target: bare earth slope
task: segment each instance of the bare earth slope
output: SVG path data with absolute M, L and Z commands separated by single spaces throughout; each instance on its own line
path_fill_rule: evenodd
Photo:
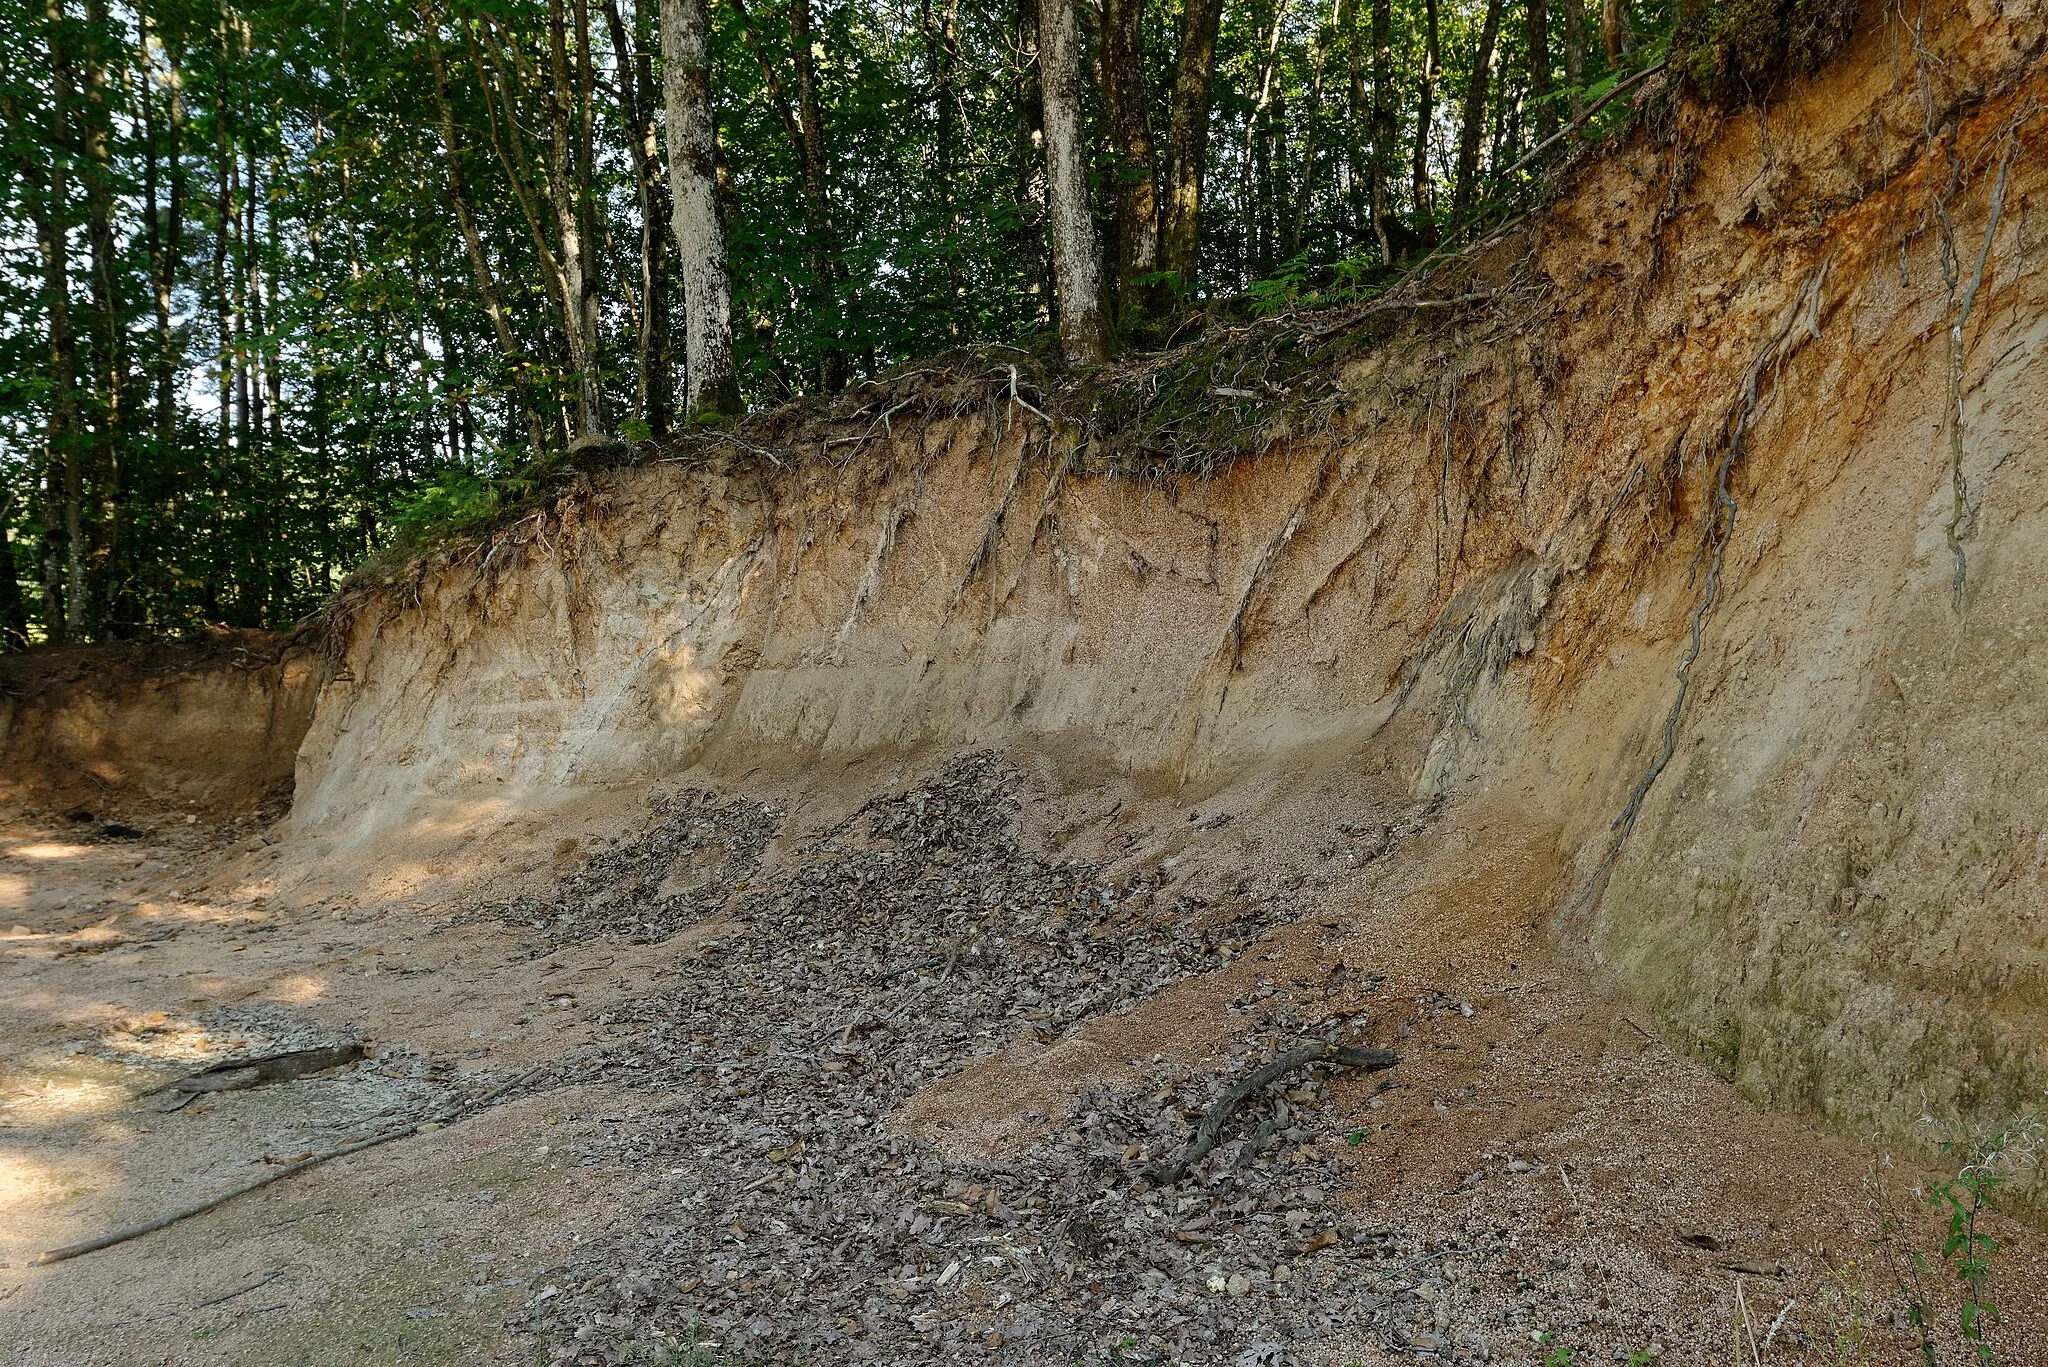
M 844 411 L 786 450 L 696 454 L 594 477 L 575 494 L 350 605 L 302 748 L 290 822 L 262 835 L 175 824 L 115 846 L 22 817 L 4 843 L 7 1156 L 0 1340 L 27 1362 L 657 1361 L 691 1337 L 770 1361 L 1507 1361 L 1831 1361 L 1845 1335 L 1885 1363 L 1914 1356 L 1897 1253 L 1936 1244 L 1919 1198 L 1938 1140 L 2007 1121 L 2048 1084 L 2041 747 L 2029 636 L 2048 615 L 2044 373 L 2042 16 L 1954 5 L 1913 44 L 1894 15 L 1759 120 L 1688 111 L 1580 172 L 1556 204 L 1438 282 L 1463 303 L 1359 319 L 1343 363 L 1270 398 L 1290 429 L 1213 477 L 1127 478 L 993 377 L 972 402 Z M 442 1112 L 464 1116 L 78 1262 L 25 1268 L 34 1251 L 166 1209 L 275 1160 Z M 339 1074 L 154 1112 L 131 1095 L 195 1062 L 331 1035 L 371 1039 L 380 1055 Z M 1389 1072 L 1306 1071 L 1271 1087 L 1183 1183 L 1160 1180 L 1210 1102 L 1256 1064 L 1314 1036 L 1395 1047 Z M 2000 1362 L 2048 1361 L 2036 1233 L 1997 1222 Z M 1928 1296 L 1951 1327 L 1953 1288 L 1935 1273 Z

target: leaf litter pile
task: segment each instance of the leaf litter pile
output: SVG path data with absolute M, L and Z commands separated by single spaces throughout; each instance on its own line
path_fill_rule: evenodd
M 1246 1024 L 1224 1068 L 1192 1075 L 1155 1060 L 1144 1084 L 1083 1094 L 1071 1116 L 1026 1115 L 1039 1137 L 1016 1155 L 959 1161 L 890 1128 L 891 1117 L 917 1090 L 1030 1031 L 1047 1040 L 1083 1019 L 1129 1006 L 1302 914 L 1282 897 L 1255 902 L 1228 919 L 1153 894 L 1157 871 L 1111 887 L 1087 864 L 1049 861 L 1021 849 L 1015 832 L 1019 774 L 986 752 L 956 762 L 913 790 L 872 801 L 734 900 L 735 925 L 687 964 L 683 986 L 632 1003 L 607 1019 L 616 1041 L 535 1083 L 608 1082 L 646 1090 L 635 1124 L 584 1149 L 582 1162 L 628 1164 L 659 1179 L 639 1210 L 538 1276 L 512 1327 L 533 1337 L 538 1361 L 603 1364 L 656 1361 L 1281 1363 L 1316 1341 L 1374 1342 L 1440 1361 L 1484 1361 L 1506 1326 L 1498 1309 L 1450 1314 L 1442 1295 L 1448 1268 L 1478 1252 L 1467 1244 L 1375 1227 L 1339 1204 L 1326 1064 L 1311 1064 L 1260 1089 L 1182 1180 L 1161 1187 L 1209 1108 L 1239 1080 L 1302 1040 L 1355 1034 L 1364 1018 L 1302 1021 L 1264 986 L 1230 1007 Z M 687 794 L 646 839 L 606 854 L 570 880 L 572 896 L 602 913 L 503 911 L 565 932 L 672 933 L 713 899 L 666 890 L 665 860 L 713 844 L 753 852 L 740 862 L 753 872 L 773 810 Z M 635 889 L 623 898 L 596 887 L 604 867 Z

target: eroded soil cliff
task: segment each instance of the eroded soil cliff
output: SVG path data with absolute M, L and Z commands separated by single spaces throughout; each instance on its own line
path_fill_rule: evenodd
M 172 1361 L 655 1360 L 696 1335 L 720 1354 L 780 1361 L 1535 1361 L 1554 1350 L 1674 1363 L 1823 1362 L 1846 1341 L 1918 1361 L 1901 1256 L 1939 1244 L 1917 1192 L 1944 1173 L 1935 1143 L 2009 1121 L 2048 1084 L 2042 745 L 2031 635 L 2048 610 L 2043 280 L 2043 15 L 1981 4 L 1870 19 L 1850 54 L 1767 110 L 1731 118 L 1684 106 L 1574 176 L 1548 210 L 1374 306 L 1253 326 L 1049 396 L 1001 358 L 936 365 L 848 401 L 659 452 L 340 603 L 288 823 L 266 833 L 153 832 L 118 855 L 24 819 L 6 843 L 14 1195 L 7 1314 L 25 1361 L 117 1361 L 134 1334 Z M 465 1116 L 115 1250 L 28 1271 L 26 1254 L 173 1205 L 192 1179 L 441 1113 Z M 328 1079 L 145 1117 L 130 1098 L 157 1074 L 297 1036 L 344 1030 L 390 1052 Z M 1183 1183 L 1160 1177 L 1214 1100 L 1258 1062 L 1318 1036 L 1394 1047 L 1388 1072 L 1308 1071 L 1276 1084 Z M 2001 1362 L 2048 1355 L 2035 1232 L 1998 1220 Z M 1197 429 L 1255 411 L 1261 439 L 1217 462 Z M 1927 1292 L 1954 1350 L 1955 1286 Z

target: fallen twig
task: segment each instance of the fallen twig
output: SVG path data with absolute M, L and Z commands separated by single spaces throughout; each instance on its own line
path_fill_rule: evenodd
M 1400 1061 L 1399 1055 L 1385 1049 L 1339 1046 L 1323 1040 L 1300 1046 L 1254 1070 L 1209 1107 L 1188 1146 L 1171 1165 L 1153 1165 L 1147 1172 L 1154 1186 L 1171 1186 L 1185 1178 L 1192 1167 L 1216 1147 L 1232 1117 L 1254 1096 L 1270 1084 L 1313 1063 L 1326 1061 L 1372 1073 L 1390 1068 Z
M 439 1126 L 464 1117 L 460 1107 L 448 1107 L 437 1113 L 303 1158 L 220 1194 L 168 1213 L 155 1219 L 52 1250 L 31 1261 L 30 1266 L 45 1266 L 122 1243 L 201 1214 L 242 1195 L 327 1162 L 419 1131 L 420 1127 L 430 1123 Z M 543 1071 L 539 1066 L 492 1090 L 467 1111 L 472 1115 L 488 1106 L 500 1096 Z
M 1543 154 L 1581 128 L 1614 99 L 1653 75 L 1665 70 L 1670 63 L 1665 59 L 1657 62 L 1619 83 L 1604 95 L 1588 105 L 1582 113 L 1554 135 L 1539 144 L 1496 178 L 1503 180 L 1523 169 Z
M 135 1100 L 169 1090 L 192 1094 L 244 1090 L 268 1083 L 287 1081 L 354 1062 L 366 1056 L 366 1049 L 359 1041 L 340 1045 L 293 1051 L 254 1058 L 228 1060 L 137 1094 Z
M 202 1309 L 221 1304 L 267 1285 L 283 1276 L 289 1269 L 282 1267 L 271 1270 L 259 1279 L 219 1296 L 198 1303 L 193 1309 Z

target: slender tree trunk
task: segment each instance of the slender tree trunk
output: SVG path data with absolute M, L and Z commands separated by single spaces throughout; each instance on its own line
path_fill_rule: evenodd
M 1143 0 L 1104 0 L 1101 42 L 1102 89 L 1108 131 L 1113 145 L 1116 182 L 1117 266 L 1117 309 L 1125 326 L 1163 310 L 1171 296 L 1155 279 L 1141 285 L 1140 278 L 1157 276 L 1160 269 L 1160 240 L 1157 168 L 1142 40 Z
M 1016 144 L 1013 159 L 1017 177 L 1015 188 L 1018 227 L 1014 239 L 1027 294 L 1035 300 L 1034 320 L 1043 324 L 1051 321 L 1052 278 L 1045 233 L 1041 231 L 1046 195 L 1042 149 L 1044 138 L 1043 98 L 1038 59 L 1038 0 L 1017 0 L 1016 24 L 1012 46 Z
M 1177 288 L 1188 293 L 1195 285 L 1199 263 L 1202 190 L 1207 154 L 1212 85 L 1222 0 L 1187 0 L 1183 7 L 1173 84 L 1171 118 L 1168 141 L 1166 202 L 1163 209 L 1161 260 L 1163 269 L 1177 276 Z
M 709 24 L 705 0 L 660 0 L 667 138 L 674 225 L 684 297 L 688 415 L 733 414 L 741 410 L 731 316 L 731 289 L 725 232 L 718 208 L 717 133 L 711 95 L 709 56 Z
M 809 289 L 803 303 L 812 315 L 814 331 L 827 339 L 819 351 L 818 378 L 820 390 L 835 391 L 844 387 L 847 370 L 844 354 L 834 343 L 840 332 L 835 283 L 837 275 L 832 239 L 828 167 L 824 153 L 822 118 L 814 66 L 809 50 L 812 40 L 810 10 L 805 0 L 791 0 L 788 14 L 798 95 L 795 103 L 765 50 L 744 0 L 731 0 L 742 23 L 742 36 L 760 71 L 771 103 L 792 143 L 798 162 Z
M 1421 70 L 1418 78 L 1417 121 L 1411 170 L 1412 194 L 1417 232 L 1427 247 L 1434 247 L 1438 241 L 1434 176 L 1429 163 L 1430 144 L 1438 82 L 1441 75 L 1438 0 L 1424 0 L 1425 28 Z
M 838 264 L 833 234 L 829 168 L 824 141 L 821 94 L 813 54 L 816 41 L 809 0 L 790 0 L 788 13 L 803 153 L 802 157 L 809 268 L 815 294 L 815 307 L 820 333 L 830 341 L 819 352 L 819 384 L 828 393 L 844 389 L 848 376 L 847 360 L 838 343 L 842 328 L 837 288 Z
M 1480 153 L 1485 132 L 1488 93 L 1495 57 L 1503 6 L 1502 0 L 1488 0 L 1483 24 L 1462 109 L 1459 149 L 1454 186 L 1452 217 L 1455 223 L 1462 223 L 1471 211 L 1478 188 Z
M 1263 50 L 1253 111 L 1247 121 L 1242 159 L 1248 177 L 1243 198 L 1246 241 L 1250 245 L 1251 275 L 1262 278 L 1271 274 L 1275 240 L 1270 228 L 1274 107 L 1280 41 L 1288 0 L 1272 0 L 1261 45 Z
M 1344 217 L 1347 226 L 1358 229 L 1371 223 L 1371 178 L 1368 131 L 1371 125 L 1365 78 L 1366 57 L 1360 38 L 1357 14 L 1359 0 L 1338 0 L 1337 26 L 1344 40 L 1349 102 L 1344 126 L 1347 188 Z
M 1289 207 L 1291 240 L 1299 246 L 1308 240 L 1311 206 L 1320 185 L 1325 146 L 1320 135 L 1326 124 L 1324 109 L 1324 82 L 1331 47 L 1338 33 L 1337 19 L 1344 0 L 1332 0 L 1331 18 L 1318 28 L 1316 37 L 1309 50 L 1309 77 L 1305 91 L 1306 104 L 1301 174 L 1297 177 L 1293 204 Z
M 535 163 L 521 135 L 511 83 L 512 73 L 489 19 L 480 20 L 482 51 L 472 38 L 469 45 L 470 58 L 485 96 L 488 129 L 493 146 L 527 224 L 553 316 L 560 324 L 559 330 L 566 339 L 572 307 L 568 283 L 560 259 L 550 243 L 538 197 L 530 179 Z M 553 364 L 554 347 L 541 348 L 550 353 L 550 372 L 562 369 Z M 563 443 L 575 440 L 572 429 Z M 556 408 L 562 409 L 558 390 Z M 502 104 L 502 126 L 499 111 Z
M 1583 93 L 1585 82 L 1585 16 L 1583 0 L 1557 0 L 1562 18 L 1564 58 L 1567 82 L 1571 88 L 1570 113 L 1575 120 L 1583 113 L 1585 105 Z
M 1372 0 L 1372 77 L 1373 81 L 1371 195 L 1372 227 L 1385 261 L 1392 262 L 1395 254 L 1387 224 L 1392 212 L 1391 181 L 1395 159 L 1396 113 L 1392 71 L 1391 0 Z
M 227 263 L 233 218 L 232 179 L 233 156 L 228 118 L 228 76 L 229 44 L 224 26 L 221 33 L 220 67 L 215 88 L 215 126 L 216 212 L 211 274 L 215 309 L 216 343 L 216 500 L 221 518 L 226 518 L 225 498 L 220 489 L 220 472 L 232 463 L 233 382 L 235 367 L 233 312 L 227 270 Z M 217 609 L 208 611 L 210 616 L 218 617 Z M 213 592 L 211 575 L 208 592 Z
M 1601 15 L 1601 36 L 1606 59 L 1610 67 L 1619 65 L 1622 59 L 1635 51 L 1636 41 L 1628 10 L 1627 0 L 1603 0 Z
M 641 221 L 640 277 L 641 288 L 636 365 L 636 402 L 653 436 L 668 435 L 672 400 L 668 370 L 668 305 L 665 210 L 661 162 L 654 118 L 650 55 L 644 28 L 631 42 L 616 0 L 604 0 L 605 17 L 621 66 L 618 89 L 634 176 L 636 203 Z M 636 0 L 636 26 L 643 22 L 647 0 Z
M 1071 363 L 1097 363 L 1107 357 L 1107 342 L 1100 297 L 1099 254 L 1088 200 L 1087 159 L 1083 142 L 1078 21 L 1073 0 L 1039 0 L 1039 51 L 1044 104 L 1049 219 L 1062 349 Z
M 1528 94 L 1534 109 L 1534 139 L 1539 144 L 1555 133 L 1561 124 L 1556 103 L 1551 100 L 1552 86 L 1549 46 L 1549 20 L 1547 0 L 1526 0 L 1528 56 Z
M 84 524 L 84 433 L 79 401 L 76 338 L 70 318 L 68 215 L 70 196 L 67 164 L 73 155 L 78 128 L 70 109 L 77 80 L 60 0 L 46 0 L 52 72 L 52 146 L 56 151 L 49 180 L 50 246 L 44 252 L 46 305 L 50 316 L 53 391 L 50 452 L 61 475 L 62 571 L 62 630 L 54 638 L 75 642 L 85 638 L 89 597 L 86 564 L 87 545 Z
M 581 179 L 576 120 L 579 86 L 570 70 L 565 16 L 562 0 L 547 0 L 547 36 L 550 78 L 547 91 L 549 143 L 548 196 L 554 214 L 564 288 L 564 328 L 577 378 L 576 427 L 579 439 L 602 439 L 606 432 L 597 341 L 597 303 L 594 246 L 587 233 L 586 186 Z
M 176 354 L 172 315 L 172 296 L 181 266 L 185 188 L 182 146 L 185 122 L 180 54 L 161 37 L 164 44 L 166 112 L 162 149 L 168 162 L 168 203 L 160 207 L 155 94 L 150 88 L 155 64 L 148 47 L 149 28 L 145 26 L 141 56 L 143 68 L 142 101 L 145 116 L 147 229 L 151 289 L 156 328 L 155 386 L 155 434 L 159 460 L 169 460 L 177 438 Z
M 114 222 L 115 204 L 111 150 L 112 119 L 108 95 L 108 54 L 109 18 L 104 0 L 88 0 L 83 48 L 82 173 L 91 277 L 91 346 L 94 398 L 93 415 L 92 488 L 95 504 L 87 578 L 87 614 L 102 637 L 114 629 L 114 599 L 123 576 L 121 524 L 124 510 L 120 431 L 125 419 L 126 390 L 118 282 L 120 267 Z
M 254 136 L 246 140 L 246 174 L 247 192 L 244 198 L 245 221 L 242 229 L 245 312 L 248 319 L 247 376 L 250 389 L 250 449 L 253 455 L 264 447 L 269 364 L 259 211 L 263 198 Z
M 507 312 L 471 207 L 469 191 L 463 168 L 457 128 L 453 114 L 439 32 L 440 16 L 432 0 L 422 0 L 420 9 L 445 160 L 448 196 L 481 299 L 505 364 L 511 372 L 517 398 L 524 415 L 530 452 L 537 462 L 545 452 L 542 422 L 528 387 L 529 369 Z
M 52 108 L 45 144 L 53 155 L 35 156 L 24 140 L 8 140 L 25 205 L 33 218 L 47 328 L 49 398 L 45 432 L 45 461 L 39 477 L 44 504 L 41 556 L 42 605 L 40 614 L 45 638 L 55 643 L 78 638 L 83 626 L 84 567 L 80 550 L 82 487 L 77 350 L 71 315 L 67 205 L 70 201 L 68 166 L 73 127 L 70 110 L 72 74 L 62 26 L 65 21 L 57 0 L 49 0 L 44 16 L 51 71 Z M 0 114 L 10 128 L 23 129 L 23 112 L 12 93 L 0 89 Z

